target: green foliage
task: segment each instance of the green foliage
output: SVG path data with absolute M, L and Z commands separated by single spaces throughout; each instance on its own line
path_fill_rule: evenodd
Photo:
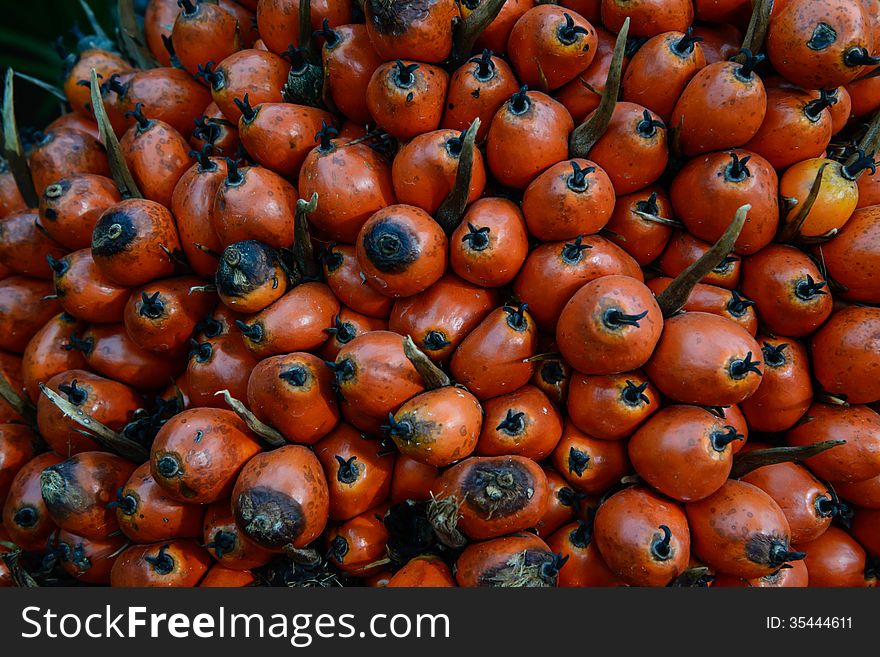
M 25 2 L 19 1 L 4 3 L 4 18 L 0 25 L 0 72 L 11 66 L 17 71 L 33 76 L 57 86 L 61 86 L 62 62 L 53 45 L 58 36 L 63 36 L 67 49 L 74 49 L 76 41 L 70 31 L 75 22 L 84 33 L 91 33 L 88 20 L 78 0 L 40 0 L 36 2 Z M 17 78 L 15 84 L 16 112 L 20 127 L 43 127 L 60 113 L 61 105 L 57 99 L 26 81 Z M 111 38 L 115 34 L 114 27 L 115 2 L 111 0 L 89 0 L 89 4 L 95 13 L 98 21 Z

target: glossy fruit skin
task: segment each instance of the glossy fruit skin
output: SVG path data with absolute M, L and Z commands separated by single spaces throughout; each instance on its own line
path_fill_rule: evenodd
M 91 174 L 82 174 L 59 180 L 46 188 L 40 198 L 40 224 L 53 240 L 67 249 L 74 250 L 90 247 L 93 228 L 101 213 L 110 206 L 122 200 L 115 183 L 110 178 Z
M 279 552 L 289 545 L 298 548 L 307 545 L 322 533 L 328 518 L 329 500 L 327 483 L 319 461 L 312 451 L 303 446 L 289 445 L 254 457 L 241 472 L 232 494 L 232 504 L 237 526 L 252 540 L 270 551 Z M 275 524 L 266 523 L 275 514 Z
M 0 500 L 5 501 L 17 474 L 24 466 L 36 456 L 37 452 L 38 437 L 31 429 L 24 425 L 7 423 L 2 423 L 0 427 Z
M 247 240 L 257 240 L 275 248 L 287 248 L 292 245 L 294 237 L 294 217 L 297 194 L 296 189 L 282 177 L 268 169 L 260 167 L 243 167 L 235 170 L 230 168 L 224 181 L 217 189 L 211 213 L 213 223 L 221 244 L 225 247 L 235 242 Z
M 687 504 L 685 508 L 690 526 L 694 552 L 704 563 L 720 571 L 744 578 L 762 577 L 775 571 L 792 557 L 783 554 L 789 550 L 790 532 L 788 522 L 779 506 L 767 493 L 748 483 L 730 479 L 720 490 L 705 499 Z
M 615 191 L 607 173 L 593 161 L 582 159 L 572 159 L 552 166 L 536 178 L 525 191 L 522 203 L 523 213 L 531 235 L 543 241 L 552 241 L 573 239 L 580 235 L 588 235 L 596 233 L 608 223 L 615 204 Z
M 601 494 L 632 470 L 626 452 L 626 445 L 620 441 L 607 441 L 594 438 L 580 431 L 570 421 L 565 423 L 563 433 L 550 458 L 555 469 L 575 490 L 588 494 Z
M 328 532 L 327 539 L 329 561 L 343 572 L 356 576 L 368 576 L 378 571 L 382 566 L 371 565 L 380 560 L 386 552 L 384 547 L 388 540 L 388 531 L 383 521 L 388 505 L 382 504 L 340 524 Z
M 400 453 L 395 460 L 389 496 L 390 501 L 395 505 L 408 500 L 421 501 L 430 501 L 432 492 L 437 489 L 437 479 L 439 475 L 439 469 L 411 458 Z
M 864 67 L 846 64 L 846 53 L 854 48 L 865 48 L 873 56 L 874 41 L 870 26 L 870 19 L 861 4 L 836 1 L 817 6 L 803 0 L 791 0 L 779 12 L 771 22 L 767 37 L 767 51 L 774 68 L 795 84 L 810 89 L 833 88 L 849 82 L 862 71 Z
M 484 196 L 471 205 L 462 221 L 450 236 L 450 268 L 457 274 L 471 283 L 493 288 L 508 284 L 513 280 L 528 255 L 529 238 L 523 216 L 516 204 L 507 199 Z
M 485 140 L 492 120 L 498 110 L 518 89 L 516 77 L 507 62 L 485 50 L 482 55 L 473 57 L 455 71 L 451 76 L 443 116 L 439 127 L 463 131 L 467 129 L 475 117 L 481 121 L 475 138 L 478 143 Z M 516 1 L 512 0 L 503 4 L 501 12 Z M 496 25 L 497 20 L 490 25 Z
M 56 299 L 43 299 L 53 294 L 52 285 L 46 281 L 22 276 L 11 276 L 0 281 L 0 349 L 21 354 L 25 349 L 31 337 L 50 319 L 62 309 Z
M 865 567 L 866 555 L 864 548 L 845 531 L 836 527 L 831 527 L 814 541 L 797 544 L 798 549 L 808 553 L 804 560 L 807 568 L 811 587 L 866 587 Z
M 41 195 L 48 186 L 63 178 L 78 174 L 94 174 L 110 177 L 110 172 L 107 156 L 101 143 L 95 138 L 78 130 L 59 128 L 42 136 L 31 150 L 28 159 L 36 192 Z
M 206 510 L 201 534 L 206 548 L 212 556 L 225 567 L 236 570 L 247 570 L 265 565 L 273 556 L 271 552 L 258 545 L 244 535 L 236 525 L 231 506 L 230 501 L 223 499 L 208 505 Z
M 325 342 L 328 336 L 325 330 L 333 325 L 333 318 L 339 313 L 340 307 L 339 302 L 328 287 L 322 283 L 310 282 L 299 285 L 292 289 L 270 306 L 259 313 L 247 317 L 243 329 L 245 346 L 258 358 L 299 351 L 311 351 Z
M 558 346 L 565 359 L 577 370 L 586 374 L 612 374 L 639 368 L 650 358 L 663 330 L 663 319 L 658 305 L 649 289 L 637 279 L 619 275 L 603 277 L 590 282 L 580 288 L 568 302 L 560 315 L 556 333 Z
M 835 485 L 836 489 L 843 498 L 862 507 L 873 509 L 880 509 L 880 475 L 860 482 L 852 483 L 839 483 Z
M 247 349 L 239 335 L 229 335 L 192 343 L 187 359 L 187 366 L 185 374 L 190 404 L 193 407 L 228 409 L 225 399 L 215 393 L 225 389 L 235 398 L 241 400 L 245 398 L 249 376 L 259 360 Z
M 110 582 L 113 587 L 139 588 L 150 587 L 195 587 L 211 566 L 212 560 L 208 552 L 192 539 L 178 539 L 170 541 L 131 546 L 122 552 L 116 560 L 110 574 Z M 171 562 L 160 560 L 163 555 Z M 147 559 L 153 560 L 152 564 Z
M 464 385 L 481 401 L 515 390 L 528 382 L 533 373 L 534 363 L 524 361 L 534 355 L 537 343 L 537 328 L 532 319 L 522 306 L 518 310 L 505 306 L 490 313 L 461 343 L 452 356 L 450 370 L 455 380 Z
M 197 74 L 198 66 L 208 61 L 219 61 L 235 52 L 239 47 L 239 26 L 235 16 L 217 5 L 204 6 L 200 3 L 193 3 L 192 11 L 185 9 L 178 14 L 173 26 L 171 35 L 176 55 L 183 68 L 193 75 Z
M 143 405 L 142 397 L 132 388 L 122 383 L 79 369 L 71 369 L 57 374 L 46 381 L 45 386 L 69 401 L 86 414 L 114 431 L 120 431 L 131 420 L 133 412 Z M 37 400 L 37 424 L 41 435 L 49 447 L 62 457 L 66 457 L 83 452 L 99 449 L 100 443 L 79 432 L 81 426 L 68 417 L 45 396 L 41 395 Z
M 433 215 L 454 188 L 462 147 L 462 132 L 448 129 L 438 129 L 417 136 L 400 148 L 394 158 L 392 169 L 393 182 L 398 202 L 418 207 Z M 471 178 L 467 202 L 474 202 L 482 195 L 485 184 L 485 172 L 480 150 L 474 147 Z
M 378 433 L 379 428 L 400 405 L 424 390 L 424 381 L 404 353 L 402 336 L 389 331 L 373 331 L 354 339 L 339 351 L 333 369 L 335 373 L 343 417 L 358 428 L 373 433 Z
M 39 384 L 44 383 L 59 373 L 75 369 L 85 369 L 85 360 L 81 351 L 72 347 L 71 339 L 84 330 L 86 325 L 66 313 L 61 313 L 48 321 L 31 339 L 22 356 L 22 378 L 25 389 L 32 402 L 36 403 L 40 396 Z
M 55 292 L 64 311 L 82 321 L 96 323 L 119 322 L 123 320 L 125 307 L 130 294 L 129 288 L 115 283 L 99 269 L 92 256 L 90 249 L 81 249 L 72 252 L 53 263 Z
M 569 555 L 569 559 L 559 573 L 558 587 L 605 587 L 628 586 L 625 582 L 612 573 L 602 558 L 596 543 L 593 539 L 591 524 L 580 520 L 564 525 L 547 539 L 547 543 L 553 552 Z
M 663 274 L 669 277 L 674 277 L 678 275 L 710 249 L 711 245 L 692 236 L 686 231 L 675 230 L 672 234 L 657 264 Z M 737 288 L 741 275 L 742 261 L 739 256 L 731 254 L 700 281 L 700 282 L 730 289 Z
M 680 506 L 642 487 L 634 486 L 623 490 L 613 495 L 600 505 L 594 520 L 594 540 L 603 559 L 612 573 L 630 585 L 641 586 L 665 586 L 688 568 L 691 539 L 686 517 Z
M 196 273 L 201 276 L 212 276 L 217 268 L 217 258 L 196 247 L 196 242 L 217 253 L 221 251 L 222 247 L 211 220 L 211 210 L 217 189 L 226 176 L 227 171 L 225 161 L 219 158 L 207 158 L 192 165 L 179 179 L 173 190 L 170 207 L 176 221 L 182 250 L 188 262 Z
M 333 388 L 333 374 L 320 358 L 308 353 L 292 353 L 269 357 L 256 364 L 249 377 L 247 385 L 248 408 L 261 420 L 278 429 L 291 443 L 313 444 L 332 430 L 339 420 L 339 412 Z
M 533 460 L 518 456 L 499 457 L 470 457 L 446 470 L 439 480 L 440 490 L 435 492 L 437 499 L 453 497 L 458 506 L 458 529 L 470 539 L 479 540 L 498 537 L 533 526 L 542 516 L 546 506 L 548 494 L 546 476 L 543 471 Z
M 489 170 L 502 185 L 523 189 L 542 172 L 568 156 L 568 138 L 574 127 L 573 120 L 564 106 L 543 93 L 521 89 L 499 108 L 491 122 L 486 147 Z
M 53 549 L 57 551 L 60 567 L 69 575 L 84 583 L 105 585 L 109 584 L 111 568 L 116 559 L 116 555 L 126 544 L 124 537 L 114 536 L 98 539 L 81 537 L 66 530 L 61 530 L 55 538 Z
M 880 197 L 876 206 L 860 208 L 855 211 L 833 239 L 821 245 L 821 254 L 829 276 L 836 283 L 847 289 L 840 295 L 848 300 L 866 303 L 880 303 L 880 286 L 877 282 L 877 276 L 880 276 L 880 233 L 878 229 L 880 218 Z
M 376 52 L 370 41 L 367 26 L 358 24 L 332 26 L 332 38 L 329 34 L 322 49 L 322 62 L 328 81 L 330 95 L 335 105 L 347 117 L 361 124 L 369 123 L 371 116 L 366 101 L 366 90 L 373 73 L 384 61 Z
M 447 272 L 441 279 L 421 293 L 395 301 L 389 318 L 388 329 L 401 335 L 409 335 L 418 347 L 437 363 L 446 363 L 460 343 L 498 304 L 498 296 L 493 290 L 480 287 L 460 278 L 452 272 Z
M 575 122 L 580 123 L 593 111 L 598 107 L 601 99 L 601 92 L 605 87 L 610 66 L 616 35 L 601 27 L 598 21 L 594 21 L 579 9 L 571 7 L 591 21 L 595 27 L 597 38 L 597 45 L 594 57 L 590 65 L 579 75 L 575 79 L 555 91 L 555 98 L 566 107 Z M 625 73 L 630 59 L 625 53 L 622 66 Z
M 721 406 L 737 403 L 749 397 L 760 386 L 763 356 L 757 343 L 749 333 L 731 320 L 710 313 L 686 312 L 665 320 L 663 333 L 651 358 L 645 366 L 645 372 L 662 393 L 677 401 L 696 405 Z
M 707 64 L 700 43 L 690 40 L 684 32 L 668 31 L 652 37 L 641 46 L 631 58 L 622 80 L 622 97 L 624 101 L 641 105 L 655 113 L 668 124 L 671 113 L 677 100 L 692 77 Z
M 299 22 L 300 18 L 299 5 L 296 0 L 259 0 L 255 3 L 256 20 L 260 36 L 269 50 L 281 54 L 291 45 L 299 46 Z M 335 27 L 352 22 L 351 9 L 346 3 L 339 3 L 332 0 L 317 0 L 310 6 L 310 17 L 311 29 L 320 31 L 323 20 L 327 20 L 330 27 Z
M 99 48 L 89 48 L 79 53 L 75 62 L 65 76 L 63 90 L 73 112 L 78 116 L 92 118 L 90 87 L 79 84 L 80 80 L 89 80 L 91 68 L 95 69 L 99 80 L 105 80 L 115 73 L 128 72 L 132 70 L 128 62 L 118 54 Z
M 759 336 L 755 339 L 762 347 L 765 365 L 761 382 L 756 391 L 748 398 L 740 403 L 740 407 L 747 419 L 750 427 L 757 431 L 777 432 L 789 429 L 803 417 L 812 402 L 813 388 L 810 373 L 808 356 L 805 347 L 795 339 L 779 336 L 775 337 Z
M 143 349 L 160 353 L 176 352 L 188 342 L 196 326 L 215 306 L 215 299 L 207 292 L 190 289 L 202 285 L 202 280 L 193 275 L 154 282 L 133 290 L 126 306 L 123 320 L 129 337 Z
M 619 101 L 615 106 L 609 127 L 590 150 L 590 157 L 607 172 L 615 191 L 619 195 L 635 192 L 657 181 L 664 171 L 668 162 L 668 153 L 666 127 L 656 114 L 637 104 Z
M 806 564 L 802 561 L 790 562 L 791 568 L 780 569 L 773 573 L 760 578 L 744 579 L 723 574 L 716 574 L 715 578 L 712 583 L 712 587 L 742 587 L 765 588 L 803 588 L 809 586 L 809 576 Z
M 112 377 L 121 383 L 144 390 L 154 390 L 166 387 L 170 381 L 181 373 L 185 367 L 184 352 L 168 355 L 159 354 L 142 349 L 129 338 L 123 324 L 118 324 L 92 324 L 83 335 L 81 344 L 88 368 L 105 377 Z
M 40 550 L 45 547 L 47 539 L 57 527 L 49 514 L 41 493 L 40 475 L 44 469 L 62 462 L 63 458 L 52 452 L 45 452 L 28 461 L 18 472 L 13 479 L 3 507 L 3 526 L 13 543 L 26 550 Z
M 0 351 L 0 373 L 10 384 L 14 390 L 24 392 L 24 385 L 22 375 L 22 358 L 17 355 L 8 353 L 4 351 Z M 24 419 L 13 407 L 10 403 L 5 400 L 0 400 L 0 422 L 6 423 L 10 422 L 18 424 L 22 423 Z
M 375 212 L 396 203 L 391 167 L 386 159 L 365 143 L 343 145 L 341 139 L 329 140 L 322 142 L 307 155 L 300 170 L 298 186 L 301 195 L 306 199 L 316 192 L 321 200 L 309 218 L 313 226 L 330 239 L 348 243 L 355 243 L 361 227 Z
M 739 207 L 745 204 L 751 205 L 745 223 L 733 249 L 740 254 L 755 253 L 768 245 L 775 235 L 778 223 L 778 178 L 771 164 L 758 154 L 741 149 L 712 153 L 690 160 L 676 176 L 669 191 L 676 216 L 693 236 L 711 243 L 719 239 Z
M 780 179 L 779 192 L 781 196 L 795 198 L 800 204 L 805 201 L 816 178 L 823 167 L 822 182 L 818 195 L 806 218 L 798 231 L 800 235 L 810 237 L 825 235 L 831 231 L 842 228 L 858 205 L 858 187 L 853 175 L 849 173 L 841 163 L 822 157 L 800 161 L 787 169 Z M 782 221 L 792 221 L 797 210 L 793 207 Z
M 41 492 L 49 515 L 58 526 L 85 538 L 104 539 L 119 528 L 114 509 L 106 506 L 115 499 L 117 490 L 123 486 L 135 469 L 135 465 L 118 456 L 104 452 L 91 451 L 80 453 L 47 468 L 40 475 Z
M 145 198 L 160 203 L 166 207 L 170 207 L 174 188 L 179 180 L 192 164 L 189 144 L 179 132 L 167 123 L 157 120 L 145 118 L 139 105 L 136 112 L 139 116 L 138 123 L 127 130 L 120 141 L 120 147 L 135 183 Z M 143 110 L 149 115 L 150 107 Z
M 774 244 L 744 260 L 741 288 L 746 297 L 755 302 L 759 317 L 768 330 L 774 333 L 796 337 L 803 337 L 813 332 L 829 317 L 832 307 L 831 295 L 827 293 L 820 271 L 808 256 L 791 246 Z
M 672 112 L 670 126 L 683 125 L 679 141 L 685 155 L 692 156 L 706 152 L 738 147 L 748 142 L 759 130 L 766 111 L 766 91 L 760 78 L 753 73 L 743 74 L 741 65 L 735 62 L 719 62 L 702 68 L 691 80 L 681 95 Z M 730 121 L 729 117 L 735 117 L 736 121 Z
M 252 49 L 244 49 L 230 55 L 217 64 L 216 70 L 208 78 L 211 84 L 211 95 L 214 101 L 228 120 L 237 124 L 243 112 L 233 103 L 235 98 L 242 99 L 247 94 L 252 105 L 268 102 L 283 102 L 281 90 L 287 81 L 290 66 L 286 61 L 273 53 Z M 206 101 L 201 107 L 207 106 Z
M 455 582 L 451 570 L 441 558 L 433 556 L 420 556 L 412 559 L 392 576 L 386 586 L 390 588 L 401 587 L 409 588 L 414 587 L 429 587 L 433 588 L 444 587 L 455 587 Z
M 732 464 L 732 440 L 742 440 L 734 428 L 702 408 L 675 405 L 663 408 L 634 433 L 628 444 L 629 457 L 637 473 L 649 484 L 662 493 L 682 502 L 690 502 L 705 498 L 717 491 L 728 478 Z
M 554 404 L 561 406 L 565 404 L 572 372 L 570 367 L 561 356 L 550 357 L 543 361 L 536 367 L 530 382 L 545 393 Z
M 334 326 L 326 331 L 331 335 L 319 351 L 318 355 L 325 360 L 334 360 L 343 346 L 360 335 L 376 330 L 389 330 L 388 320 L 369 317 L 345 307 L 341 307 L 340 312 L 334 320 Z
M 875 555 L 880 554 L 880 533 L 878 533 L 878 517 L 880 513 L 876 510 L 860 508 L 856 510 L 851 527 L 852 536 L 857 539 L 869 554 Z
M 476 397 L 466 390 L 451 385 L 421 393 L 403 404 L 389 420 L 388 434 L 392 439 L 400 452 L 422 462 L 439 467 L 449 465 L 468 456 L 473 452 L 479 438 L 483 420 L 481 406 Z
M 830 527 L 834 512 L 832 496 L 828 488 L 812 475 L 806 467 L 796 463 L 779 463 L 756 469 L 740 479 L 760 488 L 775 500 L 785 515 L 790 527 L 792 543 L 798 544 L 814 540 L 823 534 Z
M 156 279 L 174 274 L 174 263 L 163 250 L 163 246 L 171 253 L 180 250 L 180 243 L 173 217 L 167 208 L 156 202 L 144 199 L 128 199 L 109 207 L 101 216 L 95 226 L 92 238 L 92 256 L 99 270 L 115 283 L 125 286 L 142 285 Z
M 837 446 L 804 462 L 818 477 L 833 482 L 856 483 L 872 479 L 880 474 L 880 416 L 868 407 L 856 405 L 840 406 L 816 402 L 811 405 L 804 420 L 786 433 L 786 442 L 791 446 L 808 445 L 832 438 L 847 441 L 846 444 Z
M 338 521 L 352 518 L 379 504 L 388 498 L 396 461 L 395 454 L 384 453 L 378 441 L 366 436 L 347 424 L 342 423 L 315 444 L 314 451 L 323 468 L 329 490 L 329 518 Z
M 27 206 L 18 189 L 13 176 L 11 172 L 5 166 L 0 169 L 0 217 L 4 217 L 11 213 L 26 210 Z
M 576 292 L 589 282 L 604 276 L 623 275 L 642 281 L 643 274 L 636 261 L 621 248 L 607 239 L 599 236 L 588 236 L 565 242 L 546 243 L 539 246 L 530 253 L 514 283 L 514 292 L 520 300 L 529 304 L 530 313 L 543 331 L 555 333 L 558 320 L 563 309 Z
M 448 241 L 441 227 L 423 210 L 414 206 L 399 204 L 387 207 L 375 213 L 361 227 L 356 244 L 357 259 L 368 284 L 376 290 L 389 297 L 408 297 L 422 291 L 437 281 L 445 271 L 448 246 Z
M 52 270 L 48 258 L 61 258 L 64 254 L 65 250 L 51 239 L 41 230 L 37 213 L 31 209 L 5 216 L 0 224 L 0 263 L 15 273 L 46 279 L 52 278 Z
M 754 308 L 754 302 L 746 298 L 738 292 L 715 286 L 697 283 L 691 291 L 681 310 L 693 312 L 704 312 L 718 315 L 736 323 L 753 336 L 757 333 L 758 322 Z M 659 276 L 648 281 L 648 286 L 656 296 L 666 290 L 674 279 Z
M 649 37 L 669 31 L 684 31 L 693 21 L 694 10 L 692 4 L 683 0 L 675 0 L 671 2 L 667 2 L 660 0 L 638 0 L 634 2 L 627 0 L 601 0 L 601 15 L 602 23 L 610 30 L 616 32 L 620 30 L 626 17 L 631 17 L 630 35 L 634 36 Z
M 880 363 L 877 357 L 876 340 L 876 330 L 880 322 L 880 310 L 872 307 L 850 306 L 835 313 L 813 336 L 810 345 L 814 374 L 823 389 L 834 394 L 844 394 L 850 403 L 856 404 L 873 402 L 880 399 L 880 382 L 876 376 Z
M 658 393 L 639 369 L 634 371 L 610 375 L 587 375 L 580 373 L 573 373 L 568 389 L 567 404 L 568 417 L 575 426 L 588 435 L 605 440 L 621 440 L 627 438 L 650 417 L 660 409 L 662 403 Z
M 562 476 L 551 467 L 545 466 L 544 471 L 547 478 L 548 492 L 548 502 L 543 516 L 534 528 L 537 534 L 542 537 L 552 536 L 560 527 L 575 520 L 582 510 L 582 505 L 585 501 L 585 495 L 576 493 Z
M 485 416 L 476 449 L 476 453 L 482 456 L 498 456 L 508 454 L 520 455 L 540 461 L 551 453 L 561 438 L 563 430 L 562 417 L 544 392 L 532 385 L 527 385 L 514 392 L 488 400 L 483 405 Z
M 248 587 L 254 585 L 257 581 L 255 576 L 248 570 L 238 571 L 229 569 L 218 563 L 213 565 L 199 583 L 199 588 L 231 588 Z
M 645 219 L 634 213 L 641 212 L 668 219 L 674 218 L 671 204 L 666 193 L 660 186 L 652 185 L 638 192 L 618 197 L 606 228 L 610 233 L 608 239 L 623 249 L 642 266 L 652 263 L 661 255 L 674 230 L 670 226 Z
M 407 60 L 387 62 L 379 66 L 372 75 L 366 91 L 367 105 L 374 121 L 391 135 L 403 140 L 407 140 L 425 132 L 438 129 L 443 112 L 444 103 L 450 75 L 440 67 Z
M 834 132 L 833 127 L 832 110 L 825 111 L 815 92 L 769 87 L 767 91 L 767 112 L 759 130 L 751 140 L 744 147 L 766 158 L 775 169 L 781 171 L 789 166 L 806 159 L 823 156 Z
M 252 108 L 253 114 L 248 116 L 243 115 L 238 124 L 238 132 L 243 146 L 255 162 L 286 178 L 296 178 L 303 162 L 313 146 L 315 133 L 321 130 L 323 124 L 330 125 L 333 120 L 332 114 L 315 108 L 285 103 L 276 103 L 266 102 Z
M 120 531 L 130 540 L 136 543 L 149 543 L 177 538 L 188 538 L 201 536 L 205 506 L 180 502 L 171 498 L 157 484 L 150 471 L 150 464 L 147 462 L 137 467 L 117 494 L 115 512 Z
M 575 12 L 551 5 L 539 5 L 525 12 L 515 23 L 508 38 L 507 51 L 510 55 L 513 67 L 520 82 L 537 88 L 544 84 L 550 89 L 556 89 L 573 79 L 591 63 L 595 55 L 597 44 L 596 30 L 588 21 Z
M 455 564 L 455 579 L 459 587 L 507 587 L 520 586 L 525 573 L 525 585 L 531 587 L 553 587 L 557 585 L 558 570 L 554 554 L 543 540 L 530 533 L 523 532 L 486 541 L 470 543 L 461 554 Z
M 152 445 L 150 462 L 152 474 L 156 482 L 171 497 L 181 502 L 205 504 L 229 497 L 239 472 L 252 457 L 261 451 L 261 446 L 242 420 L 230 410 L 197 408 L 184 411 L 171 419 L 161 428 Z M 204 467 L 203 463 L 210 463 L 210 467 Z
M 442 62 L 450 53 L 452 46 L 452 21 L 459 16 L 458 6 L 451 0 L 436 0 L 417 10 L 406 4 L 394 5 L 383 4 L 377 0 L 371 0 L 365 3 L 364 10 L 368 34 L 375 50 L 384 61 L 407 58 L 432 63 Z

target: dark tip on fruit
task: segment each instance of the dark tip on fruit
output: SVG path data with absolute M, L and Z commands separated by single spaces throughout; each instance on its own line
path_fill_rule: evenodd
M 236 320 L 236 325 L 244 336 L 254 343 L 260 343 L 263 338 L 263 329 L 260 323 L 247 324 L 241 320 Z
M 296 364 L 286 369 L 279 374 L 279 378 L 285 381 L 290 385 L 294 387 L 300 387 L 304 386 L 309 377 L 306 369 L 302 365 Z
M 156 556 L 148 556 L 144 557 L 145 561 L 150 564 L 155 572 L 160 575 L 167 575 L 173 572 L 175 565 L 174 559 L 167 553 L 168 545 L 164 545 L 160 547 Z
M 141 292 L 141 304 L 139 310 L 140 315 L 154 320 L 159 318 L 165 313 L 165 307 L 160 298 L 160 292 L 158 291 L 150 295 L 146 292 Z
M 725 166 L 725 179 L 731 182 L 742 182 L 751 175 L 747 165 L 752 156 L 747 156 L 740 159 L 736 152 L 732 151 L 728 153 L 733 160 Z
M 492 53 L 489 49 L 484 49 L 481 55 L 472 58 L 467 62 L 479 64 L 473 73 L 474 77 L 481 82 L 486 82 L 490 80 L 494 77 L 495 69 L 495 65 L 492 59 Z
M 750 373 L 755 373 L 762 377 L 762 373 L 759 367 L 760 361 L 756 361 L 752 360 L 752 352 L 747 352 L 746 357 L 732 360 L 728 368 L 729 375 L 736 380 L 744 379 Z
M 195 358 L 198 363 L 205 363 L 211 359 L 213 352 L 213 345 L 209 342 L 204 342 L 200 343 L 195 340 L 190 340 L 191 349 L 188 355 L 190 359 Z
M 560 42 L 565 45 L 570 45 L 576 42 L 579 36 L 588 34 L 589 30 L 582 26 L 576 26 L 572 17 L 568 12 L 563 13 L 564 21 L 558 27 L 556 33 Z
M 161 477 L 168 479 L 181 474 L 180 463 L 177 457 L 173 455 L 167 454 L 158 459 L 156 463 L 156 470 Z
M 572 242 L 565 243 L 561 252 L 561 256 L 563 260 L 570 264 L 578 264 L 585 250 L 592 248 L 592 245 L 583 243 L 583 236 L 579 236 Z
M 569 474 L 574 474 L 579 477 L 582 477 L 588 466 L 590 461 L 590 456 L 586 453 L 572 446 L 569 451 L 568 460 L 568 468 Z
M 347 460 L 336 454 L 335 458 L 339 465 L 337 472 L 337 480 L 341 483 L 349 485 L 352 484 L 358 480 L 360 471 L 355 462 L 357 458 L 356 456 L 352 456 Z
M 245 124 L 249 124 L 253 122 L 259 112 L 251 106 L 249 100 L 249 94 L 246 92 L 242 99 L 234 98 L 233 101 L 237 108 L 241 111 L 243 120 Z
M 322 128 L 315 135 L 315 141 L 318 142 L 318 147 L 319 152 L 325 153 L 333 150 L 332 138 L 338 135 L 338 131 L 331 125 L 326 124 L 322 119 Z
M 596 171 L 595 167 L 589 166 L 582 169 L 576 161 L 572 160 L 570 164 L 573 170 L 566 180 L 566 186 L 571 190 L 577 193 L 585 192 L 588 186 L 587 181 L 587 176 Z
M 755 306 L 755 302 L 744 297 L 736 290 L 731 290 L 731 298 L 727 304 L 727 309 L 730 314 L 735 317 L 741 317 L 745 315 L 749 308 Z
M 79 406 L 85 403 L 88 398 L 88 394 L 86 390 L 80 387 L 78 387 L 76 378 L 69 383 L 70 384 L 63 383 L 58 386 L 60 392 L 65 395 L 70 403 Z
M 528 305 L 527 303 L 522 303 L 517 307 L 507 305 L 503 306 L 503 310 L 507 315 L 506 321 L 509 326 L 520 333 L 528 328 L 529 323 L 525 315 Z
M 25 506 L 17 510 L 13 516 L 13 521 L 16 526 L 26 529 L 32 527 L 37 523 L 38 515 L 35 509 L 29 506 Z
M 672 552 L 671 543 L 672 533 L 668 526 L 660 524 L 659 529 L 661 533 L 655 535 L 650 545 L 651 554 L 657 561 L 666 561 L 672 557 Z
M 431 330 L 426 334 L 422 344 L 423 349 L 430 351 L 439 351 L 451 345 L 451 341 L 447 340 L 445 334 L 438 330 Z
M 618 330 L 625 326 L 640 327 L 639 321 L 649 314 L 647 310 L 637 314 L 630 314 L 624 313 L 618 308 L 609 308 L 603 315 L 603 324 L 610 329 L 614 330 Z
M 148 129 L 152 122 L 144 115 L 143 111 L 144 103 L 137 102 L 135 106 L 134 110 L 125 112 L 124 114 L 125 118 L 134 118 L 137 124 L 138 130 L 139 133 Z
M 329 20 L 325 17 L 323 20 L 321 29 L 312 32 L 314 37 L 323 37 L 325 40 L 325 47 L 329 49 L 335 48 L 341 40 L 341 36 L 329 26 Z
M 621 393 L 621 397 L 626 404 L 630 406 L 639 406 L 643 404 L 650 404 L 650 399 L 645 393 L 650 382 L 645 381 L 638 385 L 630 380 L 626 380 L 624 388 Z
M 389 217 L 374 223 L 361 239 L 366 254 L 370 261 L 379 271 L 387 273 L 400 273 L 406 270 L 419 256 L 419 246 L 417 240 L 405 226 Z
M 412 87 L 415 82 L 415 77 L 413 73 L 419 68 L 419 64 L 415 63 L 409 64 L 404 64 L 402 60 L 397 59 L 393 67 L 394 73 L 394 82 L 398 87 L 406 89 Z
M 94 228 L 92 239 L 92 255 L 100 257 L 111 257 L 128 249 L 137 237 L 137 231 L 130 215 L 128 206 L 107 212 L 101 216 Z
M 468 232 L 462 236 L 462 242 L 467 243 L 469 248 L 474 251 L 482 251 L 489 247 L 490 241 L 488 236 L 490 232 L 490 227 L 478 227 L 469 222 L 467 222 Z
M 649 110 L 645 109 L 642 118 L 637 125 L 636 129 L 639 135 L 646 138 L 651 138 L 655 136 L 658 129 L 665 129 L 665 124 L 661 120 L 653 119 Z
M 212 540 L 205 545 L 206 548 L 214 551 L 217 558 L 221 560 L 224 555 L 232 553 L 235 549 L 237 542 L 237 537 L 235 533 L 222 530 L 217 530 Z
M 398 439 L 406 442 L 412 439 L 415 433 L 415 428 L 409 419 L 396 420 L 393 413 L 389 413 L 388 424 L 381 426 L 385 435 L 394 439 Z
M 714 450 L 721 453 L 729 444 L 735 441 L 745 439 L 743 435 L 739 434 L 733 426 L 726 425 L 723 431 L 713 431 L 710 436 L 711 444 Z
M 783 343 L 776 345 L 766 342 L 764 342 L 762 346 L 762 351 L 766 365 L 772 367 L 781 367 L 785 362 L 784 350 L 789 347 L 789 343 Z
M 496 428 L 496 431 L 500 431 L 508 435 L 513 437 L 521 435 L 525 429 L 525 413 L 521 411 L 515 411 L 512 409 L 508 409 L 505 417 Z
M 508 102 L 508 106 L 511 113 L 515 115 L 521 115 L 526 113 L 531 106 L 531 99 L 527 96 L 528 89 L 528 85 L 523 85 L 510 99 Z

